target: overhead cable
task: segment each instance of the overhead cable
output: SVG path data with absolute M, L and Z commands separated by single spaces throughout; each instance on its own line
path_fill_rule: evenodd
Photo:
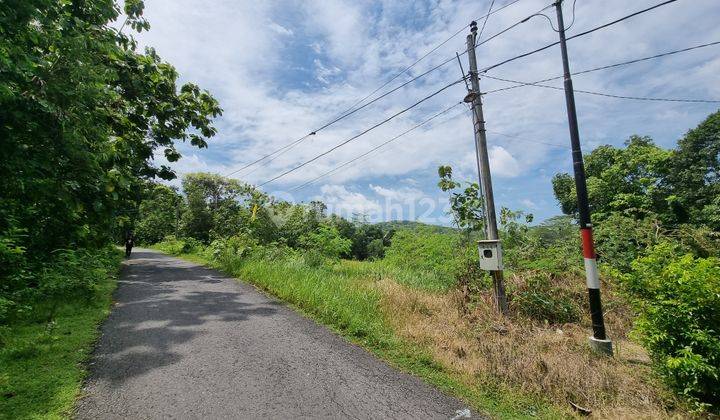
M 276 176 L 258 185 L 259 186 L 263 186 L 289 174 L 322 157 L 380 126 L 385 124 L 395 118 L 414 108 L 451 87 L 462 82 L 465 78 L 461 78 L 443 87 L 402 110 L 397 112 L 378 123 L 347 139 L 322 153 Z

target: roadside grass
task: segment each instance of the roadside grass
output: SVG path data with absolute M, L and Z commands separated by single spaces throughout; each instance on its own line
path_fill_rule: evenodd
M 189 260 L 211 266 L 250 283 L 292 305 L 307 316 L 325 325 L 388 362 L 392 366 L 415 375 L 444 391 L 465 401 L 475 411 L 498 418 L 557 418 L 572 417 L 572 413 L 535 394 L 527 393 L 516 387 L 510 387 L 489 377 L 468 377 L 438 362 L 432 352 L 432 347 L 424 343 L 415 342 L 399 335 L 391 320 L 394 314 L 383 307 L 383 289 L 380 284 L 399 271 L 380 262 L 329 261 L 318 266 L 310 266 L 300 254 L 273 259 L 255 258 L 210 258 L 201 252 L 175 255 Z M 426 290 L 443 289 L 437 282 L 419 288 L 429 294 L 435 293 Z M 399 283 L 417 284 L 409 280 L 413 274 L 405 272 Z M 427 272 L 419 275 L 433 282 L 433 276 Z
M 589 320 L 551 325 L 544 325 L 513 315 L 506 320 L 494 311 L 491 294 L 479 294 L 479 300 L 470 305 L 464 304 L 461 291 L 453 291 L 443 294 L 429 294 L 403 286 L 387 278 L 378 285 L 383 291 L 381 304 L 396 334 L 409 342 L 422 343 L 433 360 L 456 377 L 469 383 L 479 383 L 492 387 L 502 383 L 511 393 L 521 389 L 526 395 L 543 396 L 560 409 L 568 409 L 572 403 L 592 410 L 594 418 L 652 418 L 681 417 L 681 412 L 672 412 L 673 398 L 652 372 L 650 360 L 643 348 L 624 337 L 614 314 L 609 314 L 608 325 L 616 326 L 614 340 L 616 352 L 613 357 L 598 356 L 590 351 L 587 344 Z M 509 285 L 521 282 L 521 275 L 508 278 Z
M 42 315 L 38 320 L 21 322 L 1 328 L 0 333 L 0 419 L 32 419 L 36 418 L 55 419 L 70 417 L 86 374 L 85 363 L 91 352 L 98 334 L 97 326 L 109 314 L 112 293 L 116 286 L 116 275 L 120 259 L 119 255 L 112 261 L 113 265 L 104 270 L 96 288 L 95 296 L 89 299 L 67 300 L 52 306 L 56 309 L 50 322 Z M 99 276 L 96 272 L 88 275 Z

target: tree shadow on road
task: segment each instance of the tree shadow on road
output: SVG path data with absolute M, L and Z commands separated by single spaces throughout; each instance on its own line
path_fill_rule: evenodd
M 183 357 L 183 346 L 200 335 L 207 334 L 208 323 L 241 323 L 253 317 L 264 317 L 273 315 L 280 304 L 269 299 L 259 303 L 248 303 L 243 300 L 245 293 L 234 280 L 204 267 L 174 259 L 170 259 L 159 254 L 141 251 L 133 253 L 133 258 L 125 263 L 114 299 L 116 303 L 110 316 L 102 328 L 102 338 L 94 352 L 89 383 L 96 382 L 106 382 L 108 386 L 117 387 L 128 379 L 162 367 L 180 362 Z

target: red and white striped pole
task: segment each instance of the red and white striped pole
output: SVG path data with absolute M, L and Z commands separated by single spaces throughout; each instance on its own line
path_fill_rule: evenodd
M 582 240 L 583 251 L 590 310 L 593 332 L 590 342 L 592 348 L 599 352 L 612 355 L 612 342 L 607 338 L 605 329 L 600 290 L 600 285 L 592 234 L 592 227 L 583 159 L 579 137 L 579 132 L 572 81 L 570 73 L 562 9 L 562 0 L 555 2 L 557 14 L 564 75 L 564 84 L 571 142 L 574 174 L 578 204 L 579 221 Z

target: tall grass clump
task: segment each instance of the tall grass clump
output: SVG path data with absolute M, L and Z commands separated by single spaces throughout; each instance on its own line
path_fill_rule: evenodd
M 476 248 L 464 237 L 458 233 L 440 233 L 427 227 L 415 230 L 401 230 L 394 235 L 382 261 L 389 269 L 394 269 L 398 279 L 403 283 L 428 290 L 441 291 L 447 291 L 455 285 L 458 277 L 462 275 L 472 257 L 476 255 Z
M 53 252 L 46 261 L 19 264 L 14 271 L 4 278 L 0 288 L 0 325 L 5 325 L 24 322 L 40 322 L 52 320 L 58 307 L 71 302 L 83 305 L 92 300 L 107 277 L 109 271 L 119 265 L 119 254 L 115 248 L 108 246 L 97 250 L 81 249 L 61 249 Z

